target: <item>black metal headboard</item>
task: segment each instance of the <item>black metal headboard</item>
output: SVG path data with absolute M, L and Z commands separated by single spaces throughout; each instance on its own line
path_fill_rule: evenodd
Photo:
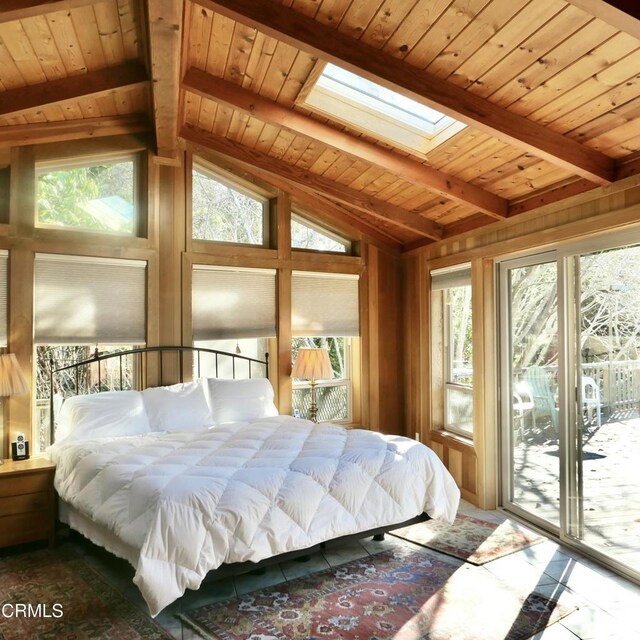
M 253 367 L 263 367 L 264 377 L 269 378 L 269 354 L 265 352 L 264 361 L 239 354 L 204 348 L 187 346 L 160 346 L 156 347 L 143 347 L 122 351 L 102 354 L 96 349 L 92 357 L 72 364 L 56 367 L 55 362 L 51 360 L 49 381 L 50 401 L 50 445 L 55 441 L 55 391 L 62 386 L 55 382 L 62 374 L 66 374 L 67 385 L 74 382 L 74 391 L 70 393 L 67 387 L 67 396 L 80 395 L 80 381 L 82 368 L 97 367 L 97 385 L 84 387 L 84 394 L 103 391 L 101 369 L 105 361 L 118 359 L 119 374 L 116 378 L 116 384 L 110 386 L 108 390 L 124 390 L 125 380 L 123 365 L 124 359 L 131 357 L 135 359 L 135 380 L 131 380 L 131 388 L 141 390 L 148 387 L 164 385 L 184 381 L 185 371 L 193 372 L 196 378 L 200 378 L 202 370 L 202 354 L 213 356 L 213 367 L 216 378 L 222 365 L 220 359 L 227 363 L 231 360 L 231 378 L 236 380 L 237 362 L 246 363 L 246 377 L 253 378 Z M 166 363 L 168 355 L 173 355 L 173 362 Z

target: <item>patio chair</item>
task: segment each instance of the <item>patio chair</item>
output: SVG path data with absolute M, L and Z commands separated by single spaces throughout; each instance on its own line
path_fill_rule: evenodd
M 555 396 L 552 390 L 550 377 L 544 369 L 538 366 L 531 366 L 524 372 L 524 380 L 529 386 L 533 403 L 532 415 L 533 425 L 537 427 L 537 420 L 542 417 L 549 416 L 553 427 L 557 434 L 559 427 L 559 410 L 556 404 Z
M 587 412 L 588 425 L 592 425 L 593 419 L 592 415 L 595 410 L 595 412 L 598 428 L 601 428 L 601 402 L 599 385 L 597 383 L 593 378 L 586 376 L 582 376 L 582 399 L 583 409 Z
M 532 393 L 529 386 L 526 382 L 522 381 L 516 384 L 513 393 L 513 397 L 512 412 L 516 443 L 524 439 L 525 431 L 525 416 L 529 413 L 533 411 L 534 405 Z

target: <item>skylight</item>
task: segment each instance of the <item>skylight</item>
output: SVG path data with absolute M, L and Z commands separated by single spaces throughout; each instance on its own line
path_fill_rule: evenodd
M 424 155 L 466 126 L 456 120 L 399 93 L 386 88 L 332 64 L 326 64 L 313 86 L 305 87 L 301 93 L 301 104 L 307 108 L 392 144 Z
M 317 85 L 349 98 L 379 112 L 418 128 L 431 135 L 435 134 L 437 126 L 445 121 L 452 122 L 452 118 L 402 95 L 336 66 L 328 63 L 318 81 Z

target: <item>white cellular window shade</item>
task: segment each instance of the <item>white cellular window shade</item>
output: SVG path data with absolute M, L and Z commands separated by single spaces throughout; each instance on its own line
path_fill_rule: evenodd
M 34 319 L 34 342 L 41 344 L 143 344 L 146 340 L 146 261 L 95 258 L 48 254 L 36 254 L 35 264 Z
M 276 337 L 276 271 L 272 269 L 256 269 L 194 265 L 192 276 L 192 317 L 194 341 L 208 340 Z
M 8 332 L 7 325 L 8 321 L 7 314 L 7 303 L 8 297 L 7 293 L 8 285 L 8 251 L 0 251 L 0 347 L 7 347 L 8 343 Z
M 465 286 L 471 286 L 471 263 L 466 263 L 453 267 L 434 270 L 431 271 L 431 288 L 433 291 Z
M 294 271 L 292 275 L 292 336 L 359 336 L 359 313 L 358 276 L 354 275 Z

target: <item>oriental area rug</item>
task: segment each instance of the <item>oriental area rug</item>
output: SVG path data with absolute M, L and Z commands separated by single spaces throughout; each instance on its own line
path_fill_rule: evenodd
M 409 541 L 464 560 L 472 564 L 481 565 L 541 542 L 544 538 L 510 520 L 499 524 L 482 520 L 466 515 L 458 514 L 453 525 L 440 521 L 432 520 L 395 530 L 391 534 Z
M 574 608 L 535 593 L 520 594 L 493 576 L 485 568 L 470 565 L 427 550 L 397 548 L 226 601 L 200 607 L 182 614 L 181 619 L 208 640 L 301 640 L 305 639 L 394 640 L 523 640 L 572 612 Z
M 77 554 L 64 549 L 52 551 L 45 550 L 22 554 L 0 557 L 0 640 L 164 640 L 171 637 L 149 617 L 131 603 L 108 583 Z

